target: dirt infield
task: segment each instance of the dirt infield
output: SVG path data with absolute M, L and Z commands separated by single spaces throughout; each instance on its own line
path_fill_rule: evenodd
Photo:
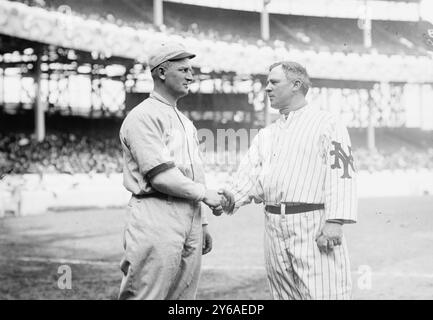
M 0 299 L 116 299 L 121 276 L 118 264 L 122 253 L 121 242 L 124 214 L 122 209 L 90 210 L 49 213 L 39 216 L 0 219 Z M 354 299 L 433 299 L 433 257 L 431 253 L 433 246 L 433 197 L 364 199 L 360 201 L 359 223 L 344 227 L 351 256 Z M 198 295 L 198 299 L 270 299 L 263 264 L 263 215 L 259 206 L 252 205 L 241 209 L 235 216 L 210 217 L 210 227 L 214 240 L 214 250 L 203 259 L 203 269 Z M 60 276 L 58 267 L 67 264 L 72 270 L 72 289 L 59 290 L 57 282 Z M 371 283 L 364 281 L 371 271 Z

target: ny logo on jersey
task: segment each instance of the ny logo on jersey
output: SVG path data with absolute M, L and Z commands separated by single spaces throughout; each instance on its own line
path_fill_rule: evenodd
M 330 156 L 334 155 L 335 157 L 334 164 L 331 165 L 331 169 L 340 168 L 341 168 L 340 161 L 340 159 L 343 164 L 344 172 L 341 178 L 346 178 L 351 179 L 351 176 L 349 174 L 349 164 L 353 171 L 355 171 L 353 163 L 354 160 L 352 154 L 351 148 L 352 147 L 348 146 L 349 155 L 347 155 L 344 151 L 341 146 L 341 145 L 342 144 L 335 141 L 331 141 L 334 146 L 334 150 L 330 151 Z

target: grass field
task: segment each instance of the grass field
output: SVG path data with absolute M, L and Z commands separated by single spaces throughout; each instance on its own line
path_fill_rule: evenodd
M 124 209 L 109 209 L 54 212 L 39 216 L 0 219 L 0 299 L 115 299 L 118 291 L 121 275 L 118 265 L 122 253 L 121 242 L 124 214 Z M 433 299 L 433 196 L 425 197 L 361 199 L 358 224 L 344 226 L 351 256 L 354 299 Z M 235 216 L 210 217 L 210 227 L 214 240 L 214 250 L 204 257 L 202 274 L 198 295 L 198 299 L 269 299 L 270 295 L 263 266 L 263 215 L 260 206 L 252 205 L 241 209 Z M 59 266 L 68 264 L 72 271 L 72 289 L 60 290 L 57 285 Z M 370 288 L 357 286 L 366 265 L 372 273 Z

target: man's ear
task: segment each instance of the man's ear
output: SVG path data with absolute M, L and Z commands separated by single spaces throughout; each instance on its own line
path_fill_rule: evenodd
M 294 83 L 294 89 L 299 90 L 301 90 L 302 85 L 302 81 L 300 80 L 296 80 L 292 83 Z
M 165 80 L 166 78 L 166 70 L 162 67 L 158 67 L 157 70 L 158 76 L 161 80 Z

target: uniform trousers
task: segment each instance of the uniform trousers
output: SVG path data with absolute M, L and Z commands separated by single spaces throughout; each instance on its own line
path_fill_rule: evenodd
M 305 300 L 310 299 L 329 300 L 351 299 L 352 288 L 350 266 L 346 243 L 344 236 L 341 246 L 335 246 L 330 253 L 321 253 L 314 238 L 324 223 L 324 209 L 312 211 L 292 214 L 275 214 L 265 211 L 265 235 L 264 239 L 265 255 L 265 262 L 269 285 L 273 299 Z
M 127 219 L 125 227 L 123 240 L 124 250 L 124 256 L 120 264 L 123 275 L 118 299 L 139 299 L 168 300 L 195 299 L 198 285 L 201 264 L 202 248 L 202 228 L 200 204 L 188 200 L 170 197 L 164 199 L 149 197 L 141 198 L 132 197 L 127 208 Z

